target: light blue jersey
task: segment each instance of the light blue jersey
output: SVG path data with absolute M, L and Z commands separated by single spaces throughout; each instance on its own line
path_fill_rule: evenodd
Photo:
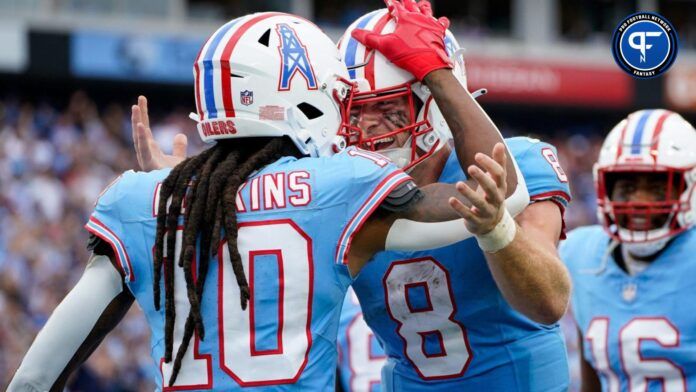
M 380 252 L 367 264 L 354 282 L 353 287 L 360 301 L 365 319 L 384 346 L 388 359 L 382 373 L 383 391 L 531 391 L 568 390 L 569 376 L 564 339 L 557 325 L 539 325 L 510 308 L 495 284 L 484 257 L 474 238 L 447 247 L 421 252 Z M 552 200 L 564 208 L 570 198 L 567 179 L 559 164 L 553 146 L 528 138 L 511 138 L 506 141 L 525 178 L 532 201 Z M 449 183 L 466 179 L 453 151 L 446 164 L 439 181 Z
M 600 377 L 603 391 L 613 392 L 624 391 L 679 391 L 696 390 L 696 307 L 694 301 L 696 290 L 696 229 L 692 228 L 673 239 L 651 264 L 643 271 L 633 276 L 628 275 L 616 262 L 609 248 L 610 238 L 599 225 L 573 230 L 561 247 L 561 256 L 568 266 L 573 282 L 572 310 L 583 339 L 583 356 L 592 366 Z
M 203 390 L 210 389 L 234 391 L 254 386 L 254 390 L 324 391 L 335 388 L 336 340 L 341 306 L 351 280 L 346 263 L 352 237 L 389 192 L 410 177 L 378 155 L 351 148 L 332 157 L 298 159 L 285 157 L 266 167 L 248 179 L 240 189 L 236 203 L 238 222 L 238 246 L 249 283 L 251 298 L 247 311 L 241 310 L 239 289 L 234 276 L 226 247 L 221 245 L 218 258 L 211 259 L 202 300 L 201 309 L 206 332 L 205 341 L 194 338 L 183 361 L 175 386 L 177 390 Z M 157 385 L 161 388 L 164 379 L 168 382 L 172 364 L 163 362 L 165 312 L 154 310 L 152 289 L 153 275 L 152 258 L 155 236 L 159 189 L 170 170 L 161 170 L 148 173 L 127 172 L 104 193 L 86 227 L 113 247 L 127 284 L 145 314 L 151 329 L 151 352 L 157 367 Z M 189 307 L 182 268 L 176 267 L 175 275 L 176 322 L 174 336 L 174 354 L 178 348 Z M 177 257 L 181 234 L 179 230 L 177 241 Z
M 341 386 L 344 392 L 380 392 L 380 386 L 381 370 L 386 360 L 386 356 L 379 342 L 364 320 L 358 300 L 353 290 L 349 288 L 341 313 L 338 338 L 339 356 L 339 374 Z

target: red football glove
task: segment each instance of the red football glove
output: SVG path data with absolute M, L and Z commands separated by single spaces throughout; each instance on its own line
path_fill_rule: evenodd
M 414 0 L 385 0 L 391 15 L 396 20 L 396 27 L 393 33 L 383 35 L 365 30 L 355 29 L 352 33 L 353 37 L 367 47 L 378 51 L 394 64 L 412 74 L 420 81 L 428 74 L 434 70 L 446 68 L 451 69 L 452 63 L 446 51 L 444 40 L 445 32 L 449 25 L 449 20 L 444 17 L 437 19 L 433 17 L 429 1 L 421 0 L 417 5 Z

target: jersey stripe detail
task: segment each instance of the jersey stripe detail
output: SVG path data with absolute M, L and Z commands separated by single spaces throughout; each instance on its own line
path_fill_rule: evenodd
M 118 236 L 103 223 L 93 216 L 89 220 L 85 227 L 89 232 L 95 235 L 109 244 L 110 244 L 113 249 L 121 269 L 125 276 L 125 280 L 132 282 L 135 280 L 135 275 L 132 268 L 130 260 L 123 243 Z
M 556 199 L 562 202 L 566 206 L 571 202 L 571 196 L 567 193 L 563 191 L 557 190 L 553 190 L 555 191 L 550 191 L 532 195 L 530 195 L 530 200 L 535 201 L 541 201 L 549 199 Z
M 347 259 L 349 251 L 354 234 L 358 231 L 373 212 L 389 194 L 392 190 L 401 184 L 412 179 L 409 175 L 400 170 L 392 173 L 381 181 L 351 219 L 344 229 L 339 239 L 336 252 L 335 262 L 341 264 L 347 264 Z
M 552 202 L 559 208 L 561 215 L 561 230 L 559 238 L 560 240 L 564 240 L 567 238 L 565 216 L 565 211 L 567 207 L 571 200 L 571 198 L 569 194 L 563 191 L 555 190 L 557 191 L 553 191 L 545 192 L 533 195 L 530 195 L 530 204 L 535 202 L 548 201 Z

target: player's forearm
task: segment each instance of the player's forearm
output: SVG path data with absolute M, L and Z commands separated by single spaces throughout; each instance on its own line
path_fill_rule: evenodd
M 514 240 L 509 245 L 495 253 L 484 253 L 494 279 L 504 297 L 513 308 L 535 321 L 544 324 L 550 324 L 559 320 L 566 311 L 569 299 L 571 283 L 567 272 L 556 255 L 544 247 L 538 246 L 518 225 Z
M 464 88 L 448 68 L 431 72 L 424 79 L 448 125 L 454 137 L 455 149 L 461 166 L 465 173 L 468 166 L 476 164 L 474 157 L 477 152 L 488 154 L 496 143 L 503 142 L 503 138 L 496 126 L 472 96 Z M 507 163 L 507 196 L 511 195 L 517 184 L 517 177 L 513 162 L 512 154 L 508 152 Z

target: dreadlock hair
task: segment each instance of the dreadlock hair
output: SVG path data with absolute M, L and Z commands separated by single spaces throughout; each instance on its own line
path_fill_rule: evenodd
M 237 243 L 236 195 L 240 186 L 251 173 L 287 155 L 301 156 L 294 144 L 287 138 L 269 138 L 243 138 L 220 141 L 212 147 L 195 156 L 186 159 L 173 168 L 161 186 L 157 218 L 156 237 L 154 251 L 154 271 L 153 288 L 155 309 L 159 311 L 161 303 L 160 280 L 164 271 L 165 309 L 165 362 L 169 363 L 172 358 L 174 325 L 176 316 L 174 298 L 174 257 L 177 228 L 183 205 L 184 211 L 183 237 L 177 266 L 183 268 L 190 310 L 186 319 L 183 338 L 177 352 L 168 386 L 173 386 L 179 372 L 182 360 L 194 331 L 202 341 L 205 335 L 200 305 L 210 257 L 217 255 L 217 247 L 224 232 L 234 274 L 240 290 L 240 306 L 245 309 L 250 298 L 249 289 Z M 199 237 L 198 268 L 194 276 L 194 268 L 196 243 Z

